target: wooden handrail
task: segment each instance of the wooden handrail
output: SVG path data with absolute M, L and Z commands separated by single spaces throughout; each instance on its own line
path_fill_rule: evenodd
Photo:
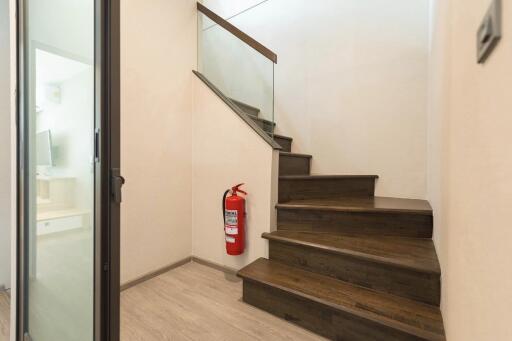
M 244 121 L 274 149 L 276 150 L 280 150 L 283 148 L 267 133 L 245 112 L 231 99 L 229 98 L 204 76 L 204 75 L 197 71 L 192 72 L 202 81 L 222 100 Z
M 272 51 L 236 27 L 200 3 L 198 1 L 197 5 L 197 9 L 213 21 L 225 29 L 250 46 L 264 56 L 269 59 L 274 63 L 277 64 L 277 55 Z

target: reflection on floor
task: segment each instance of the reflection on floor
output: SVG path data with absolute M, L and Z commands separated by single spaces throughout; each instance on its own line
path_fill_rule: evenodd
M 8 295 L 5 291 L 0 291 L 0 341 L 9 340 L 10 318 L 10 299 Z
M 121 341 L 143 340 L 147 341 L 158 340 L 206 340 L 210 341 L 219 340 L 324 340 L 324 339 L 265 312 L 244 303 L 240 300 L 242 293 L 242 283 L 235 278 L 231 278 L 220 271 L 195 263 L 190 263 L 122 292 L 121 299 Z
M 43 341 L 54 341 L 58 340 L 75 341 L 92 341 L 93 293 L 93 242 L 91 228 L 73 231 L 56 233 L 38 238 L 37 245 L 37 265 L 35 278 L 31 278 L 29 294 L 29 327 L 30 333 L 34 340 Z

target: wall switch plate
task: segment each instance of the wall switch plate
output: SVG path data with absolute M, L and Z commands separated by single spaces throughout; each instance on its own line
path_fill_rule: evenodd
M 501 0 L 492 0 L 491 5 L 486 14 L 477 32 L 477 59 L 478 63 L 484 63 L 496 46 L 501 37 Z

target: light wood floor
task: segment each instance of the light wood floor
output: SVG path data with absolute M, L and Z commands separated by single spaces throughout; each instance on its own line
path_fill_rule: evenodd
M 197 340 L 201 341 L 230 340 L 242 341 L 249 340 L 298 340 L 311 341 L 324 339 L 265 312 L 241 302 L 242 289 L 240 281 L 217 270 L 195 263 L 190 263 L 122 292 L 121 297 L 121 341 L 132 341 Z M 8 340 L 9 326 L 9 297 L 5 294 L 0 292 L 0 341 Z
M 92 230 L 79 230 L 58 233 L 37 239 L 37 273 L 30 278 L 28 302 L 28 310 L 29 330 L 33 339 L 37 341 L 55 341 L 59 340 L 74 341 L 89 341 L 93 339 L 93 255 L 93 237 Z
M 10 318 L 10 299 L 8 295 L 5 291 L 0 291 L 0 341 L 4 341 L 9 340 Z
M 155 278 L 124 291 L 121 296 L 121 341 L 142 340 L 146 341 L 159 340 L 203 340 L 207 341 L 224 340 L 273 340 L 324 340 L 324 339 L 290 323 L 244 303 L 240 299 L 242 295 L 242 284 L 238 279 L 206 266 L 195 263 L 189 263 Z
M 44 341 L 84 341 L 92 340 L 93 310 L 93 293 L 92 289 L 93 279 L 92 265 L 93 243 L 91 231 L 77 231 L 57 234 L 38 239 L 36 274 L 31 277 L 29 289 L 29 301 L 28 308 L 30 333 L 35 340 Z M 8 340 L 9 304 L 7 296 L 0 293 L 0 341 Z

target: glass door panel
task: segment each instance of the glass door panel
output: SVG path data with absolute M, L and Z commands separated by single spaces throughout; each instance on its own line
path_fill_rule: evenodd
M 94 337 L 94 189 L 95 169 L 94 165 L 95 79 L 94 51 L 95 13 L 94 0 L 24 0 L 24 7 L 23 66 L 24 80 L 23 124 L 24 130 L 24 218 L 24 275 L 25 279 L 24 306 L 24 333 L 30 341 L 92 341 Z

